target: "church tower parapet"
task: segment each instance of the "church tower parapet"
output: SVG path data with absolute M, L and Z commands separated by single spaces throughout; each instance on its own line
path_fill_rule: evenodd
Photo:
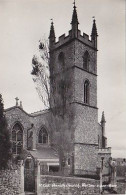
M 67 36 L 64 34 L 60 36 L 58 41 L 56 43 L 55 40 L 55 34 L 53 22 L 51 23 L 50 36 L 49 34 L 50 47 L 52 50 L 57 49 L 62 46 L 62 45 L 67 44 L 73 40 L 73 39 L 77 39 L 81 42 L 95 50 L 97 50 L 97 35 L 98 37 L 97 31 L 95 18 L 93 21 L 93 24 L 91 36 L 91 39 L 89 39 L 89 35 L 88 35 L 85 33 L 84 32 L 82 36 L 81 33 L 81 32 L 78 28 L 79 23 L 78 20 L 77 12 L 75 4 L 75 1 L 74 3 L 73 12 L 71 24 L 71 29 L 68 34 L 68 36 Z

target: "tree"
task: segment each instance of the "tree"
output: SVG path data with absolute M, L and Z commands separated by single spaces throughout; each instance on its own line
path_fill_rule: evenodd
M 0 170 L 3 169 L 7 168 L 8 166 L 8 162 L 11 158 L 11 144 L 10 139 L 9 132 L 7 128 L 7 123 L 4 112 L 4 106 L 2 96 L 0 93 Z
M 57 100 L 55 94 L 55 89 L 56 85 L 55 78 L 51 76 L 52 66 L 52 64 L 50 68 L 50 63 L 49 46 L 48 42 L 44 37 L 42 41 L 39 41 L 39 53 L 38 55 L 34 55 L 32 59 L 32 70 L 31 75 L 33 76 L 33 80 L 36 86 L 36 89 L 41 100 L 45 107 L 45 108 L 50 109 L 52 110 L 50 111 L 54 114 L 58 113 L 59 110 L 57 106 Z M 65 79 L 67 78 L 62 78 L 59 83 L 59 87 L 58 93 L 60 94 L 62 101 L 60 109 L 60 112 L 62 108 L 62 117 L 64 117 L 66 104 L 66 96 L 65 89 L 69 87 L 68 85 L 68 81 Z
M 51 104 L 50 99 L 50 80 L 49 63 L 49 51 L 48 42 L 45 38 L 42 43 L 42 41 L 39 41 L 39 53 L 38 55 L 34 55 L 32 59 L 32 71 L 31 73 L 33 77 L 33 80 L 36 86 L 36 89 L 40 98 L 42 101 L 42 102 L 46 108 L 50 108 L 51 107 L 50 104 Z
M 63 149 L 66 147 L 67 143 L 67 139 L 65 143 L 65 140 L 64 131 L 62 131 L 61 126 L 61 124 L 64 124 L 65 106 L 66 101 L 65 100 L 65 95 L 64 90 L 65 92 L 65 87 L 64 81 L 60 82 L 59 85 L 60 90 L 58 90 L 58 92 L 63 100 L 62 103 L 63 103 L 61 107 L 60 106 L 60 110 L 58 106 L 57 107 L 57 102 L 55 94 L 55 87 L 56 83 L 55 82 L 55 78 L 53 78 L 50 76 L 51 70 L 50 64 L 49 47 L 48 41 L 45 39 L 41 40 L 43 41 L 39 41 L 39 53 L 38 55 L 34 55 L 32 59 L 32 70 L 31 75 L 33 76 L 33 80 L 36 86 L 36 89 L 42 102 L 46 108 L 50 110 L 50 112 L 48 116 L 48 121 L 50 122 L 50 126 L 51 132 L 50 138 L 53 139 L 53 134 L 54 130 L 57 132 L 58 136 L 57 141 L 58 139 L 57 143 L 53 143 L 52 139 L 51 142 L 51 143 L 58 151 L 59 156 L 60 160 L 60 166 L 61 170 L 63 169 L 64 165 L 64 154 Z

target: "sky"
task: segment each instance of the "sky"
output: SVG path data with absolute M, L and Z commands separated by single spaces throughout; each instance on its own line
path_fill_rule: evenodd
M 0 35 L 0 92 L 3 96 L 5 109 L 15 105 L 15 97 L 18 97 L 23 103 L 24 110 L 29 113 L 43 109 L 43 105 L 40 100 L 36 91 L 35 86 L 30 73 L 32 69 L 31 62 L 33 55 L 38 52 L 38 42 L 44 36 L 48 38 L 50 27 L 50 19 L 53 18 L 57 40 L 59 36 L 65 33 L 67 35 L 71 27 L 70 24 L 72 16 L 73 6 L 73 0 L 0 0 L 0 28 L 1 26 Z M 125 4 L 125 0 L 76 0 L 77 11 L 79 22 L 79 29 L 87 34 L 91 34 L 93 16 L 95 16 L 98 32 L 98 90 L 98 102 L 99 122 L 100 122 L 102 110 L 105 112 L 106 124 L 106 135 L 108 138 L 108 146 L 112 147 L 112 156 L 126 158 L 126 81 L 125 46 L 125 12 L 126 8 Z

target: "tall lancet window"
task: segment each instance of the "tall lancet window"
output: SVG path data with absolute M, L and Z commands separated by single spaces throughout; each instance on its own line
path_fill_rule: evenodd
M 89 66 L 90 58 L 88 51 L 87 50 L 84 54 L 83 59 L 83 67 L 85 70 L 89 70 Z
M 16 123 L 13 128 L 12 131 L 12 150 L 13 154 L 20 154 L 23 146 L 23 133 L 22 126 L 18 123 Z
M 38 143 L 47 144 L 48 144 L 48 134 L 45 128 L 42 128 L 39 132 L 38 139 Z
M 64 69 L 65 63 L 65 59 L 63 51 L 62 53 L 61 51 L 58 57 L 59 63 L 59 70 L 60 70 Z
M 89 92 L 90 88 L 89 90 L 90 85 L 89 87 L 90 84 L 88 80 L 87 79 L 84 83 L 84 103 L 89 104 Z

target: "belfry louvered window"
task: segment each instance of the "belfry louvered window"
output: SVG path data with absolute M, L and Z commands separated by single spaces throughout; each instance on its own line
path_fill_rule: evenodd
M 58 57 L 59 64 L 59 68 L 60 70 L 64 69 L 65 63 L 65 59 L 63 51 L 62 53 L 61 51 Z
M 87 50 L 84 54 L 83 59 L 83 66 L 84 70 L 89 70 L 89 66 L 90 58 L 88 51 Z
M 21 125 L 18 123 L 16 123 L 13 128 L 12 131 L 12 150 L 13 154 L 17 154 L 21 153 L 22 148 L 23 144 L 23 131 Z

